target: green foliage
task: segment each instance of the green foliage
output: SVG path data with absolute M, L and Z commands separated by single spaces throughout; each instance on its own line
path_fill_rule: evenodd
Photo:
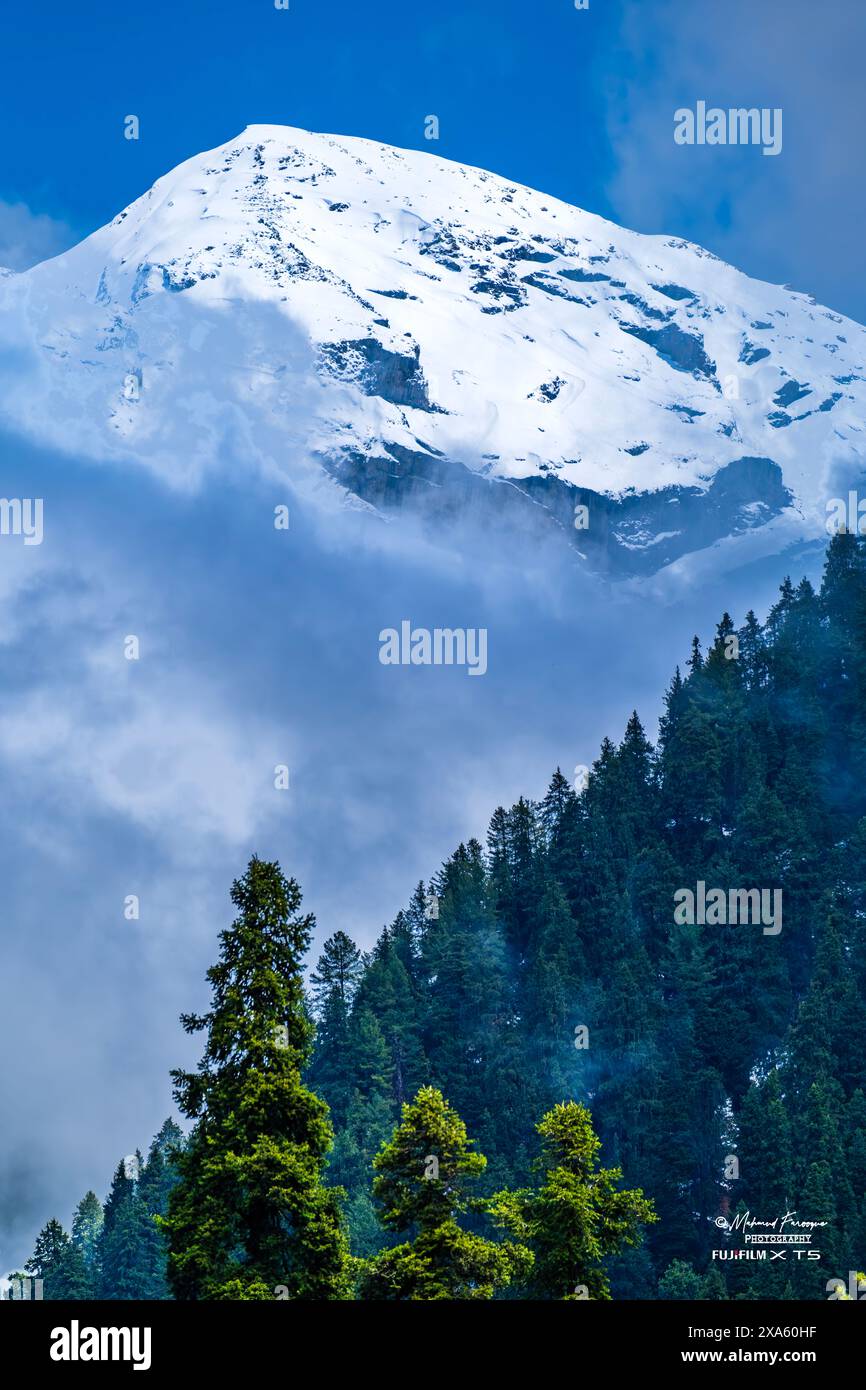
M 693 1301 L 701 1299 L 704 1291 L 704 1281 L 701 1275 L 697 1273 L 691 1265 L 681 1260 L 674 1260 L 659 1280 L 658 1291 L 659 1298 L 665 1300 Z
M 24 1266 L 26 1274 L 43 1280 L 43 1300 L 55 1299 L 74 1276 L 70 1264 L 70 1237 L 56 1218 L 51 1218 L 38 1234 L 33 1253 Z
M 220 933 L 220 961 L 207 972 L 213 996 L 208 1014 L 183 1016 L 185 1030 L 206 1033 L 205 1051 L 196 1073 L 174 1072 L 176 1098 L 183 1113 L 197 1121 L 185 1149 L 177 1155 L 178 1182 L 170 1193 L 168 1215 L 160 1222 L 169 1239 L 169 1278 L 176 1297 L 186 1299 L 259 1298 L 283 1285 L 294 1299 L 338 1299 L 347 1295 L 346 1250 L 337 1191 L 324 1186 L 321 1173 L 333 1140 L 326 1104 L 301 1083 L 301 1070 L 309 1057 L 313 1028 L 304 1004 L 301 963 L 310 939 L 314 918 L 300 915 L 301 894 L 297 884 L 283 876 L 278 865 L 253 858 L 243 878 L 233 884 L 232 899 L 239 913 L 232 926 Z
M 364 1267 L 360 1279 L 360 1296 L 366 1300 L 487 1300 L 529 1266 L 527 1251 L 508 1242 L 497 1243 L 463 1227 L 459 1221 L 471 1208 L 470 1184 L 485 1170 L 486 1158 L 474 1151 L 464 1123 L 438 1090 L 425 1086 L 411 1103 L 403 1106 L 401 1123 L 375 1160 L 373 1190 L 384 1226 L 398 1234 L 414 1232 L 414 1239 L 376 1254 Z
M 119 1203 L 111 1221 L 106 1223 L 101 1238 L 101 1253 L 102 1297 L 111 1300 L 165 1299 L 168 1295 L 164 1276 L 165 1250 L 161 1234 L 137 1191 L 131 1191 Z
M 657 1220 L 651 1204 L 640 1191 L 620 1189 L 621 1170 L 597 1167 L 601 1144 L 593 1129 L 589 1110 L 571 1101 L 555 1106 L 537 1126 L 543 1149 L 537 1166 L 544 1175 L 539 1189 L 499 1194 L 491 1206 L 502 1222 L 525 1241 L 534 1256 L 528 1289 L 531 1297 L 539 1299 L 610 1299 L 610 1287 L 603 1262 L 627 1245 L 637 1245 L 643 1225 Z

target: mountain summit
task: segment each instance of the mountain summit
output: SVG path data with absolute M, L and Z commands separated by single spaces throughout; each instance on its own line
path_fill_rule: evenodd
M 357 500 L 386 514 L 411 505 L 439 520 L 468 507 L 504 511 L 570 543 L 595 566 L 620 574 L 652 572 L 695 550 L 762 532 L 764 547 L 822 531 L 827 497 L 863 465 L 866 330 L 791 290 L 755 281 L 683 239 L 635 233 L 492 173 L 366 140 L 256 124 L 228 143 L 182 163 L 112 221 L 68 253 L 0 282 L 0 306 L 26 324 L 38 364 L 37 387 L 3 392 L 2 406 L 18 424 L 68 447 L 133 455 L 182 484 L 209 466 L 229 410 L 253 456 L 320 500 Z

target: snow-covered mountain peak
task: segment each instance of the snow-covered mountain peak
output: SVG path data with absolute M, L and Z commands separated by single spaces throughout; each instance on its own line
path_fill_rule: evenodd
M 583 551 L 616 551 L 620 568 L 653 569 L 726 535 L 756 528 L 795 504 L 813 532 L 823 517 L 829 479 L 863 465 L 866 331 L 797 292 L 753 280 L 698 247 L 673 237 L 640 235 L 492 173 L 363 139 L 322 135 L 279 126 L 251 125 L 234 140 L 182 163 L 112 221 L 65 255 L 1 283 L 6 300 L 24 297 L 56 390 L 84 401 L 90 422 L 143 455 L 166 419 L 184 357 L 176 322 L 157 307 L 174 301 L 220 316 L 261 308 L 261 327 L 245 361 L 215 363 L 215 396 L 241 394 L 252 371 L 275 384 L 255 402 L 272 427 L 292 425 L 281 321 L 309 345 L 315 386 L 304 425 L 304 454 L 337 485 L 379 508 L 400 505 L 422 485 L 475 491 L 505 481 L 569 535 L 574 501 L 592 499 L 600 526 L 577 539 Z

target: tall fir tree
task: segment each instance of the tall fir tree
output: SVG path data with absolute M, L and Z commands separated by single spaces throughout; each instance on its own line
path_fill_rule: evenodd
M 234 882 L 231 895 L 238 914 L 232 926 L 220 932 L 220 959 L 207 973 L 213 995 L 208 1013 L 181 1018 L 186 1031 L 206 1033 L 204 1053 L 197 1072 L 174 1071 L 175 1096 L 183 1114 L 196 1121 L 185 1149 L 176 1157 L 179 1179 L 172 1191 L 163 1225 L 169 1239 L 169 1280 L 177 1299 L 272 1299 L 279 1286 L 293 1299 L 341 1299 L 347 1295 L 347 1248 L 337 1191 L 326 1187 L 322 1175 L 333 1140 L 326 1105 L 302 1084 L 301 1073 L 310 1056 L 313 1029 L 304 1004 L 302 960 L 308 948 L 314 919 L 301 913 L 301 892 L 296 882 L 284 877 L 278 864 L 252 858 L 243 878 Z

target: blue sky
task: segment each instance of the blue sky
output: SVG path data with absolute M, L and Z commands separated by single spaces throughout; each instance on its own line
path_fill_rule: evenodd
M 643 231 L 673 232 L 699 242 L 752 274 L 802 288 L 842 312 L 866 320 L 861 227 L 866 219 L 866 158 L 860 138 L 866 9 L 860 0 L 730 0 L 719 6 L 687 0 L 595 0 L 581 12 L 569 0 L 446 0 L 410 6 L 403 0 L 292 0 L 286 12 L 266 0 L 153 0 L 145 7 L 47 0 L 38 6 L 10 8 L 4 23 L 0 119 L 4 135 L 0 180 L 0 263 L 20 265 L 54 252 L 107 221 L 173 165 L 259 121 L 288 124 L 424 148 L 424 117 L 436 113 L 441 123 L 437 154 L 495 170 Z M 673 145 L 673 111 L 702 99 L 710 104 L 783 108 L 785 145 L 779 158 L 765 158 L 755 148 L 697 149 Z M 123 118 L 132 113 L 141 119 L 140 141 L 123 139 Z

